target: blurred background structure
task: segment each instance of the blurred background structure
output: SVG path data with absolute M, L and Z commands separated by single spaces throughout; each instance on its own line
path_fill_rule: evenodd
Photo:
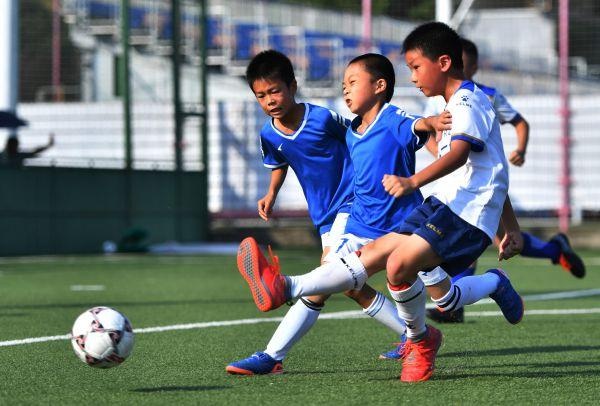
M 47 253 L 98 252 L 104 240 L 116 240 L 136 229 L 144 229 L 150 242 L 238 239 L 239 228 L 266 229 L 256 215 L 256 202 L 267 190 L 269 175 L 260 158 L 258 134 L 265 118 L 243 78 L 246 65 L 258 51 L 272 47 L 286 53 L 295 65 L 301 100 L 319 103 L 351 116 L 341 100 L 341 78 L 346 62 L 366 51 L 383 53 L 395 63 L 398 77 L 394 103 L 415 114 L 421 113 L 427 100 L 411 84 L 400 50 L 404 36 L 419 23 L 435 19 L 445 21 L 479 46 L 480 55 L 478 81 L 501 90 L 529 122 L 532 134 L 524 167 L 511 167 L 511 196 L 520 216 L 534 226 L 565 229 L 597 219 L 600 213 L 600 139 L 597 134 L 600 123 L 600 30 L 600 3 L 593 0 L 406 0 L 313 0 L 307 1 L 205 0 L 5 0 L 0 7 L 0 54 L 9 62 L 0 68 L 0 109 L 14 112 L 29 123 L 26 127 L 0 129 L 0 143 L 17 136 L 23 149 L 47 143 L 49 133 L 55 134 L 53 147 L 17 167 L 0 167 L 0 223 L 6 231 L 0 239 L 0 255 Z M 304 198 L 297 181 L 291 172 L 277 202 L 275 225 L 288 231 L 310 229 Z M 515 148 L 514 128 L 502 127 L 507 152 Z M 432 161 L 424 151 L 418 157 L 419 168 Z

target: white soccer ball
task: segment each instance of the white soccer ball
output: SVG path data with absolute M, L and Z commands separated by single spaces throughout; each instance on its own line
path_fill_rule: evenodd
M 71 342 L 76 355 L 85 363 L 93 367 L 108 368 L 121 364 L 131 353 L 134 342 L 134 334 L 130 322 L 123 314 L 109 307 L 94 307 L 84 312 L 76 319 L 71 332 Z

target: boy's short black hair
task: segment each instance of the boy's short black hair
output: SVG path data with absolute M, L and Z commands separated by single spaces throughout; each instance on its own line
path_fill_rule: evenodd
M 465 38 L 461 38 L 461 42 L 463 53 L 467 54 L 468 56 L 474 60 L 474 62 L 477 62 L 478 58 L 478 49 L 474 42 L 471 41 Z
M 434 60 L 443 55 L 449 55 L 451 59 L 453 68 L 462 71 L 463 67 L 462 58 L 462 47 L 460 38 L 456 32 L 446 24 L 439 22 L 428 22 L 417 27 L 405 38 L 402 49 L 402 53 L 413 50 L 419 50 L 429 59 Z
M 386 82 L 386 92 L 385 96 L 386 102 L 390 102 L 394 94 L 395 80 L 395 73 L 393 65 L 388 58 L 380 54 L 371 53 L 367 53 L 356 57 L 349 62 L 348 66 L 354 63 L 361 62 L 365 66 L 365 70 L 375 79 L 373 80 L 384 79 Z
M 283 81 L 289 87 L 295 79 L 294 69 L 290 60 L 287 56 L 282 53 L 275 50 L 270 49 L 268 50 L 262 51 L 252 58 L 246 70 L 246 80 L 251 89 L 254 82 L 259 79 L 278 79 Z

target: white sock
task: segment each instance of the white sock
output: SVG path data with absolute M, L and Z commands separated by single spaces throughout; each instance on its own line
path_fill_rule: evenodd
M 372 317 L 398 334 L 399 338 L 406 333 L 406 329 L 404 321 L 398 316 L 398 311 L 393 303 L 384 295 L 378 291 L 373 301 L 368 308 L 363 309 L 364 313 Z
M 465 277 L 461 278 L 453 283 L 448 293 L 439 299 L 433 299 L 433 302 L 443 311 L 451 311 L 456 310 L 466 305 L 475 303 L 483 298 L 486 298 L 497 289 L 500 279 L 495 273 L 484 273 L 484 274 Z
M 268 344 L 265 351 L 269 355 L 276 360 L 283 360 L 293 345 L 298 341 L 310 330 L 317 320 L 323 306 L 317 305 L 307 299 L 303 298 L 295 303 L 288 311 L 279 325 Z
M 406 334 L 408 338 L 416 341 L 424 337 L 427 330 L 425 320 L 425 305 L 426 299 L 425 290 L 425 286 L 419 277 L 407 290 L 394 290 L 388 283 L 388 288 L 391 295 L 395 301 L 399 317 L 406 322 Z
M 364 266 L 360 261 L 355 252 L 342 258 L 337 258 L 321 266 L 306 274 L 295 276 L 285 276 L 289 295 L 286 296 L 291 299 L 307 296 L 330 294 L 351 290 L 361 289 L 368 277 Z

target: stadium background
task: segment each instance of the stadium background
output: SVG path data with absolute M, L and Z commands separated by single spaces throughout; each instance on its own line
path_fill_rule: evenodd
M 600 5 L 594 1 L 484 1 L 309 1 L 301 2 L 221 0 L 184 1 L 137 0 L 29 0 L 5 2 L 18 6 L 16 62 L 3 67 L 0 88 L 4 110 L 13 109 L 29 123 L 17 133 L 24 150 L 45 143 L 49 133 L 55 133 L 55 145 L 38 158 L 27 160 L 22 168 L 0 168 L 0 223 L 5 231 L 0 238 L 0 255 L 100 252 L 102 243 L 142 229 L 148 243 L 234 240 L 249 230 L 282 244 L 315 243 L 298 182 L 291 172 L 276 204 L 277 217 L 269 226 L 256 219 L 255 205 L 268 186 L 268 171 L 262 166 L 257 136 L 265 118 L 242 77 L 246 64 L 257 51 L 272 47 L 287 53 L 295 64 L 300 87 L 300 99 L 322 104 L 349 115 L 340 98 L 340 78 L 347 60 L 367 50 L 383 53 L 396 63 L 398 79 L 394 102 L 409 112 L 420 113 L 426 101 L 411 85 L 399 51 L 404 36 L 418 23 L 436 18 L 448 20 L 464 36 L 476 42 L 480 50 L 480 70 L 475 79 L 500 89 L 530 123 L 531 131 L 526 164 L 521 168 L 511 167 L 511 195 L 524 225 L 544 233 L 569 228 L 577 245 L 600 245 L 594 231 L 600 207 L 600 142 L 596 131 L 600 124 L 600 52 L 598 48 Z M 561 20 L 568 36 L 569 109 L 561 105 L 560 59 L 560 5 L 566 6 L 569 18 Z M 511 126 L 502 127 L 506 151 L 514 149 L 515 139 Z M 11 49 L 10 24 L 2 24 L 2 50 Z M 432 159 L 423 151 L 417 160 L 420 168 Z M 570 118 L 568 131 L 563 130 L 561 118 Z M 1 130 L 0 143 L 11 133 Z M 570 186 L 567 200 L 563 197 L 565 186 Z M 568 149 L 569 166 L 562 160 Z M 365 12 L 371 4 L 371 19 Z

